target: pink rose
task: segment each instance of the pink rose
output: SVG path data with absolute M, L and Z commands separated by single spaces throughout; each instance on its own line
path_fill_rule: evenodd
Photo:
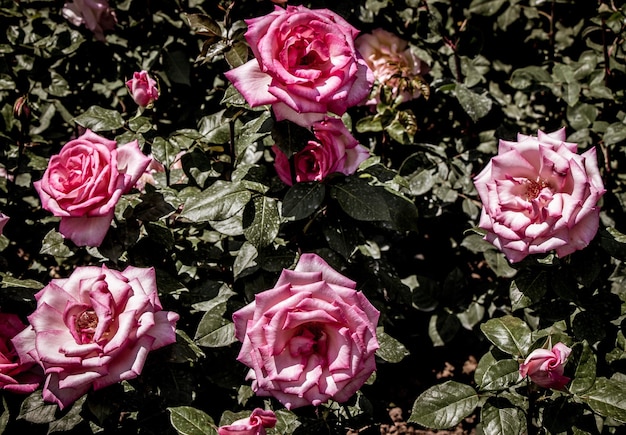
M 321 181 L 331 174 L 337 172 L 347 175 L 353 174 L 361 163 L 369 157 L 369 151 L 364 147 L 353 137 L 340 119 L 334 118 L 328 118 L 323 121 L 317 122 L 313 125 L 313 132 L 317 141 L 312 140 L 300 151 L 294 155 L 295 177 L 296 182 Z M 292 177 L 289 160 L 276 144 L 273 148 L 275 155 L 274 166 L 281 180 L 288 185 L 292 185 Z
M 499 249 L 513 262 L 520 261 L 528 255 L 556 250 L 557 256 L 562 257 L 587 246 L 596 234 L 599 224 L 599 209 L 596 205 L 605 191 L 598 168 L 595 147 L 580 155 L 576 154 L 577 144 L 565 142 L 565 128 L 549 134 L 539 131 L 537 136 L 518 135 L 518 142 L 500 140 L 498 153 L 473 180 L 483 205 L 479 226 L 487 231 L 485 238 Z
M 8 313 L 0 313 L 0 389 L 23 394 L 31 393 L 37 389 L 42 379 L 41 373 L 32 370 L 36 365 L 35 361 L 31 358 L 27 357 L 21 361 L 11 341 L 11 339 L 24 330 L 26 326 L 17 315 Z
M 99 40 L 104 41 L 104 31 L 113 30 L 117 22 L 115 12 L 110 8 L 107 0 L 73 0 L 73 2 L 65 4 L 62 10 L 62 16 L 70 21 L 73 25 L 78 26 L 82 24 L 94 33 L 95 37 Z
M 118 382 L 135 378 L 140 375 L 149 352 L 175 342 L 175 324 L 179 317 L 176 313 L 163 311 L 157 292 L 156 275 L 153 268 L 139 268 L 130 266 L 121 272 L 105 267 L 88 266 L 76 268 L 69 278 L 53 280 L 35 295 L 37 306 L 35 310 L 28 318 L 32 326 L 12 340 L 21 358 L 31 357 L 39 363 L 44 370 L 46 377 L 43 393 L 44 400 L 58 403 L 62 410 L 87 392 L 92 387 L 97 390 Z
M 151 107 L 158 98 L 159 96 L 159 92 L 156 81 L 148 75 L 148 72 L 143 70 L 139 72 L 134 72 L 133 78 L 127 81 L 126 85 L 135 103 L 142 107 Z
M 420 88 L 410 84 L 412 80 L 427 72 L 429 68 L 413 52 L 408 46 L 408 42 L 385 30 L 379 28 L 373 30 L 371 34 L 364 34 L 355 39 L 355 46 L 373 72 L 377 84 L 374 88 L 370 98 L 366 104 L 376 104 L 380 102 L 380 86 L 384 86 L 390 89 L 399 102 L 404 102 L 417 98 L 422 94 Z
M 562 343 L 559 342 L 553 346 L 551 350 L 545 349 L 537 349 L 530 353 L 522 365 L 521 363 L 519 371 L 522 377 L 528 376 L 533 383 L 545 388 L 561 389 L 570 381 L 569 377 L 563 376 L 564 368 L 567 358 L 571 354 L 571 349 Z
M 265 428 L 271 428 L 275 426 L 277 419 L 274 412 L 270 410 L 264 410 L 260 408 L 255 408 L 251 414 L 250 417 L 238 420 L 227 426 L 222 426 L 218 428 L 218 435 L 266 435 Z
M 315 121 L 322 120 L 329 111 L 338 115 L 344 114 L 349 107 L 359 104 L 369 93 L 373 80 L 373 75 L 354 47 L 354 38 L 359 32 L 340 16 L 327 9 L 312 10 L 302 6 L 287 6 L 285 9 L 275 5 L 275 10 L 268 15 L 246 20 L 248 27 L 245 36 L 256 59 L 225 73 L 227 77 L 245 98 L 252 107 L 271 104 L 277 120 L 287 119 L 305 127 L 312 125 Z
M 4 228 L 9 219 L 9 217 L 0 212 L 0 234 L 2 234 Z
M 136 140 L 116 148 L 117 142 L 101 137 L 87 129 L 82 136 L 67 143 L 57 155 L 52 156 L 42 179 L 33 184 L 39 194 L 44 208 L 61 218 L 59 232 L 79 246 L 99 246 L 104 239 L 114 215 L 115 207 L 122 194 L 129 192 L 150 163 L 150 159 L 141 152 Z
M 283 270 L 274 288 L 257 294 L 254 301 L 233 314 L 236 338 L 243 343 L 237 359 L 250 368 L 247 378 L 253 380 L 252 387 L 259 396 L 273 396 L 289 409 L 311 404 L 316 406 L 332 398 L 340 403 L 348 400 L 365 382 L 375 370 L 375 352 L 379 346 L 376 336 L 376 329 L 379 313 L 362 293 L 355 291 L 356 284 L 333 269 L 321 258 L 315 254 L 303 254 L 294 270 Z

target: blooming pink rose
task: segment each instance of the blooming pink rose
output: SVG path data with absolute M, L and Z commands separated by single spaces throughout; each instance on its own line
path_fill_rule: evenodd
M 159 92 L 156 81 L 151 77 L 149 76 L 147 71 L 143 70 L 139 72 L 134 72 L 133 78 L 127 81 L 126 85 L 135 103 L 142 107 L 151 107 L 158 98 L 159 96 Z
M 251 414 L 250 417 L 238 420 L 227 426 L 222 426 L 218 428 L 218 435 L 266 435 L 266 431 L 265 428 L 271 428 L 275 426 L 277 419 L 274 412 L 270 410 L 264 410 L 260 408 L 255 408 Z
M 87 129 L 82 136 L 67 143 L 57 155 L 52 156 L 42 179 L 34 183 L 44 208 L 61 218 L 59 232 L 79 246 L 99 246 L 104 239 L 114 215 L 115 207 L 122 194 L 129 192 L 150 163 L 150 159 L 141 152 L 136 140 L 118 147 L 116 142 L 102 137 Z
M 67 19 L 76 26 L 80 26 L 82 24 L 94 33 L 95 37 L 99 40 L 104 41 L 104 31 L 113 30 L 117 22 L 115 12 L 110 8 L 107 0 L 73 0 L 73 2 L 65 3 L 62 12 L 63 17 Z
M 259 396 L 273 396 L 289 409 L 311 404 L 316 406 L 332 398 L 340 403 L 348 400 L 364 383 L 375 370 L 375 352 L 379 346 L 376 336 L 376 329 L 379 313 L 362 293 L 355 291 L 356 284 L 333 269 L 321 258 L 315 254 L 303 254 L 294 270 L 283 270 L 274 288 L 257 294 L 254 301 L 233 314 L 236 338 L 243 343 L 237 359 L 250 368 L 247 378 L 253 380 L 252 388 Z
M 323 121 L 316 122 L 313 126 L 313 132 L 317 141 L 312 140 L 300 151 L 293 156 L 295 165 L 295 178 L 296 182 L 320 181 L 333 173 L 338 172 L 348 175 L 353 174 L 361 163 L 369 157 L 369 151 L 364 147 L 353 137 L 340 119 L 334 118 L 328 118 Z M 288 185 L 293 185 L 289 160 L 276 144 L 273 148 L 275 155 L 274 166 L 281 180 Z
M 11 341 L 11 339 L 24 330 L 26 326 L 17 315 L 8 313 L 0 313 L 0 389 L 23 394 L 30 393 L 37 389 L 42 379 L 42 375 L 35 370 L 36 362 L 31 358 L 27 357 L 21 361 Z
M 599 224 L 599 208 L 596 204 L 605 191 L 598 168 L 595 147 L 580 155 L 576 154 L 577 144 L 565 142 L 565 128 L 549 134 L 539 131 L 537 136 L 518 135 L 518 142 L 500 140 L 498 153 L 473 180 L 483 205 L 479 226 L 487 231 L 485 238 L 499 249 L 513 262 L 520 261 L 528 255 L 556 250 L 557 256 L 562 257 L 587 246 L 596 234 Z
M 69 278 L 55 279 L 35 295 L 37 306 L 35 310 L 28 318 L 32 326 L 14 338 L 13 342 L 20 358 L 31 357 L 37 361 L 44 370 L 46 377 L 43 393 L 44 400 L 58 403 L 61 410 L 89 391 L 91 386 L 96 390 L 124 380 L 132 379 L 140 375 L 149 352 L 175 342 L 175 324 L 179 317 L 175 312 L 163 311 L 157 292 L 156 275 L 153 268 L 140 268 L 129 266 L 122 272 L 105 267 L 87 266 L 76 268 Z
M 408 46 L 408 42 L 385 30 L 379 28 L 373 30 L 371 34 L 362 34 L 355 41 L 355 46 L 373 72 L 376 82 L 369 99 L 366 104 L 377 104 L 380 100 L 380 86 L 384 86 L 392 90 L 393 96 L 402 102 L 417 98 L 421 95 L 421 88 L 410 84 L 412 80 L 427 72 L 428 68 L 422 60 L 418 58 Z
M 9 219 L 9 217 L 0 212 L 0 234 L 2 234 L 2 232 L 5 226 Z
M 530 353 L 522 365 L 521 363 L 519 371 L 522 377 L 528 376 L 532 382 L 542 387 L 547 388 L 561 389 L 570 381 L 569 377 L 563 376 L 564 368 L 567 358 L 571 354 L 571 349 L 564 344 L 559 342 L 553 346 L 551 350 L 545 349 L 537 349 Z
M 372 73 L 354 47 L 354 38 L 359 32 L 340 16 L 327 9 L 312 10 L 302 6 L 288 6 L 284 8 L 275 5 L 275 10 L 268 15 L 246 20 L 248 27 L 245 36 L 256 58 L 245 64 L 227 72 L 226 76 L 240 92 L 252 107 L 271 104 L 277 120 L 287 119 L 307 128 L 317 120 L 322 120 L 329 111 L 338 115 L 344 114 L 349 107 L 359 104 L 369 93 L 373 80 Z

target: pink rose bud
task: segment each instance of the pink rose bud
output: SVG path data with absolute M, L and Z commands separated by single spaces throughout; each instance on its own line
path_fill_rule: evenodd
M 43 374 L 37 366 L 35 361 L 27 356 L 21 360 L 18 355 L 11 340 L 17 335 L 27 328 L 17 315 L 9 313 L 0 313 L 0 389 L 16 393 L 27 394 L 36 390 L 43 379 Z
M 34 296 L 38 305 L 28 319 L 32 325 L 12 340 L 21 359 L 31 357 L 45 370 L 46 378 L 43 393 L 44 401 L 57 403 L 62 410 L 92 389 L 97 390 L 122 381 L 135 378 L 140 375 L 150 351 L 166 346 L 176 341 L 175 325 L 179 317 L 175 312 L 163 311 L 157 292 L 156 275 L 154 268 L 140 268 L 129 266 L 123 271 L 112 270 L 103 265 L 77 267 L 68 278 L 54 279 Z
M 350 107 L 357 105 L 367 97 L 374 80 L 372 73 L 354 46 L 354 39 L 359 32 L 339 15 L 327 9 L 309 9 L 304 6 L 288 6 L 284 8 L 276 5 L 273 12 L 264 16 L 246 20 L 248 27 L 245 37 L 256 58 L 224 74 L 252 107 L 271 104 L 276 120 L 288 120 L 308 128 L 316 121 L 323 120 L 328 111 L 341 116 Z
M 34 186 L 40 196 L 42 207 L 61 218 L 59 232 L 79 246 L 99 246 L 106 235 L 114 215 L 115 207 L 121 196 L 131 190 L 152 160 L 142 153 L 136 140 L 118 147 L 116 142 L 102 137 L 87 129 L 83 135 L 67 143 L 57 155 L 52 156 L 41 180 L 34 182 Z
M 14 104 L 13 109 L 13 114 L 15 118 L 22 121 L 26 120 L 30 118 L 30 109 L 28 103 L 27 96 L 22 96 L 17 99 Z
M 251 414 L 250 417 L 238 420 L 229 425 L 218 427 L 218 435 L 266 435 L 266 431 L 265 428 L 272 428 L 276 425 L 277 419 L 274 412 L 270 410 L 264 410 L 260 408 L 255 408 Z
M 373 72 L 377 84 L 374 88 L 370 98 L 365 104 L 376 104 L 380 102 L 380 86 L 384 86 L 390 89 L 398 102 L 404 102 L 417 98 L 422 95 L 422 88 L 413 83 L 414 79 L 421 79 L 421 75 L 428 73 L 428 66 L 408 47 L 408 42 L 385 30 L 379 28 L 373 30 L 371 34 L 360 35 L 355 41 L 355 46 Z
M 473 180 L 483 205 L 479 227 L 487 231 L 485 238 L 503 252 L 510 261 L 519 262 L 529 254 L 544 253 L 555 250 L 558 257 L 563 257 L 586 247 L 594 237 L 599 227 L 599 208 L 597 204 L 605 190 L 598 166 L 595 147 L 581 154 L 577 154 L 577 144 L 566 142 L 565 128 L 549 134 L 539 131 L 537 136 L 518 135 L 518 142 L 500 140 L 498 153 Z
M 522 377 L 528 376 L 533 383 L 545 388 L 561 389 L 571 380 L 569 377 L 563 376 L 564 368 L 567 358 L 571 354 L 571 349 L 564 344 L 559 342 L 553 346 L 551 350 L 545 349 L 537 349 L 530 353 L 524 362 L 520 367 L 519 371 Z
M 315 254 L 302 254 L 294 270 L 283 270 L 274 288 L 257 294 L 254 301 L 233 314 L 236 338 L 243 343 L 237 359 L 250 368 L 247 378 L 252 380 L 252 389 L 260 396 L 273 396 L 288 409 L 309 405 L 318 405 L 332 399 L 338 402 L 345 402 L 362 386 L 376 369 L 375 353 L 379 346 L 376 336 L 376 327 L 380 313 L 361 292 L 354 290 L 357 284 L 330 267 L 322 258 Z
M 113 30 L 117 22 L 115 12 L 110 8 L 107 0 L 75 0 L 65 4 L 62 10 L 62 15 L 76 26 L 85 25 L 88 29 L 92 31 L 97 39 L 102 41 L 106 40 L 104 36 L 105 31 Z
M 156 81 L 149 76 L 147 71 L 143 70 L 139 72 L 134 72 L 133 78 L 127 81 L 126 85 L 134 101 L 141 107 L 151 107 L 158 98 L 159 96 L 159 92 Z
M 353 137 L 340 119 L 334 118 L 328 118 L 323 121 L 314 123 L 313 130 L 316 140 L 309 141 L 305 148 L 294 155 L 295 177 L 296 182 L 321 181 L 331 174 L 337 172 L 347 175 L 353 174 L 361 163 L 369 157 L 370 152 Z M 292 185 L 292 177 L 289 160 L 279 147 L 274 145 L 275 161 L 275 167 L 280 179 L 287 185 Z
M 9 219 L 9 217 L 0 212 L 0 234 L 2 234 L 4 228 Z

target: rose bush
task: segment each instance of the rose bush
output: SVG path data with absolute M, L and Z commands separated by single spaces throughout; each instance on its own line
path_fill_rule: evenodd
M 376 28 L 371 33 L 360 35 L 355 41 L 355 46 L 373 72 L 376 82 L 369 99 L 366 104 L 374 105 L 380 103 L 381 86 L 389 89 L 393 97 L 398 103 L 417 98 L 422 94 L 421 89 L 413 84 L 413 80 L 428 72 L 428 67 L 410 48 L 407 41 L 400 38 L 396 35 L 381 28 Z
M 22 360 L 33 358 L 43 369 L 46 377 L 43 392 L 44 400 L 57 403 L 62 410 L 93 388 L 97 390 L 121 381 L 135 378 L 141 373 L 149 352 L 175 342 L 175 326 L 179 316 L 175 312 L 163 311 L 157 292 L 155 269 L 129 266 L 124 271 L 117 271 L 103 266 L 79 266 L 68 278 L 54 279 L 35 295 L 37 306 L 34 312 L 27 317 L 31 325 L 12 340 Z
M 293 185 L 293 178 L 296 182 L 321 181 L 334 172 L 350 175 L 355 172 L 360 164 L 369 157 L 369 150 L 363 146 L 353 137 L 340 119 L 334 118 L 326 118 L 325 120 L 314 123 L 312 129 L 317 141 L 310 140 L 304 148 L 293 156 L 295 172 L 294 177 L 292 177 L 289 159 L 278 146 L 274 145 L 275 161 L 274 165 L 280 179 L 287 185 Z
M 159 90 L 157 86 L 157 82 L 149 75 L 147 71 L 143 70 L 138 72 L 133 72 L 133 78 L 128 80 L 126 83 L 127 88 L 134 101 L 141 107 L 151 107 L 159 97 Z
M 317 121 L 322 120 L 328 111 L 341 116 L 350 107 L 358 104 L 367 97 L 373 82 L 372 73 L 354 46 L 354 38 L 359 32 L 338 14 L 326 9 L 309 9 L 303 6 L 288 6 L 284 9 L 276 5 L 274 12 L 261 17 L 245 20 L 248 29 L 245 35 L 255 58 L 240 66 L 224 73 L 252 107 L 271 104 L 277 120 L 287 119 L 307 128 Z
M 105 32 L 114 29 L 117 22 L 117 18 L 114 10 L 110 8 L 108 0 L 75 0 L 64 4 L 62 11 L 62 15 L 76 26 L 83 25 L 93 32 L 97 40 L 105 41 Z
M 274 287 L 255 296 L 256 300 L 233 314 L 236 338 L 243 343 L 237 359 L 250 368 L 248 378 L 253 380 L 252 388 L 259 396 L 273 396 L 290 409 L 312 404 L 318 405 L 332 399 L 342 403 L 348 400 L 365 382 L 375 370 L 375 352 L 379 346 L 376 335 L 376 329 L 379 313 L 361 292 L 354 290 L 357 284 L 333 269 L 317 254 L 302 254 L 294 270 L 284 269 Z
M 122 194 L 129 192 L 150 163 L 151 159 L 142 153 L 136 140 L 118 147 L 116 142 L 100 136 L 88 129 L 81 136 L 67 143 L 57 155 L 52 156 L 41 180 L 34 182 L 34 186 L 38 193 L 44 208 L 60 218 L 59 232 L 79 246 L 99 246 L 105 237 L 114 215 L 115 207 Z
M 597 203 L 605 192 L 597 161 L 595 147 L 580 155 L 576 153 L 578 144 L 566 142 L 565 128 L 547 134 L 540 130 L 537 136 L 518 135 L 517 142 L 500 140 L 498 153 L 473 180 L 483 205 L 479 226 L 488 232 L 484 238 L 504 252 L 510 261 L 518 262 L 530 254 L 543 253 L 555 250 L 558 257 L 563 257 L 587 246 L 598 231 L 600 210 Z
M 42 380 L 42 376 L 41 372 L 35 369 L 36 363 L 33 359 L 26 357 L 21 361 L 11 341 L 13 338 L 27 328 L 17 315 L 10 313 L 0 313 L 0 389 L 17 393 L 25 394 L 30 393 L 37 389 Z
M 260 408 L 254 409 L 249 417 L 238 420 L 226 426 L 222 426 L 218 428 L 218 435 L 266 435 L 266 431 L 265 428 L 272 428 L 276 425 L 277 419 L 275 413 L 270 410 L 264 410 Z
M 560 342 L 554 345 L 551 350 L 547 349 L 537 349 L 531 352 L 525 360 L 520 366 L 519 371 L 522 377 L 529 377 L 531 381 L 540 386 L 545 388 L 562 389 L 571 379 L 563 375 L 564 371 L 564 367 L 572 350 L 564 344 Z

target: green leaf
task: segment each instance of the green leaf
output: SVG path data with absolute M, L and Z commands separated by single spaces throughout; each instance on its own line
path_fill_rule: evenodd
M 517 274 L 517 269 L 513 268 L 508 261 L 503 253 L 494 249 L 491 249 L 484 252 L 484 256 L 486 261 L 489 266 L 498 277 L 511 278 Z
M 9 275 L 0 272 L 0 277 L 1 279 L 0 284 L 0 288 L 8 288 L 27 289 L 40 290 L 45 286 L 43 284 L 35 280 L 29 279 L 23 280 L 17 279 Z
M 546 293 L 550 285 L 549 281 L 550 277 L 547 271 L 542 270 L 538 272 L 536 269 L 526 268 L 518 273 L 515 279 L 515 283 L 518 289 L 534 302 L 538 302 Z
M 98 106 L 90 106 L 84 113 L 72 119 L 78 124 L 95 132 L 115 130 L 124 127 L 124 121 L 120 113 L 115 110 L 105 109 Z
M 552 83 L 552 76 L 543 67 L 535 66 L 529 66 L 515 70 L 511 75 L 510 82 L 509 82 L 512 87 L 516 89 L 525 89 L 536 83 Z
M 626 383 L 611 379 L 603 378 L 597 378 L 595 383 L 591 390 L 580 396 L 595 412 L 605 417 L 610 417 L 623 423 L 626 423 Z
M 446 429 L 456 425 L 473 412 L 475 408 L 479 405 L 480 400 L 475 390 L 470 386 L 454 381 L 447 381 L 443 383 L 433 386 L 422 393 L 416 400 L 413 405 L 411 415 L 408 422 L 416 423 L 428 428 L 437 429 Z
M 492 100 L 487 96 L 483 94 L 478 94 L 472 91 L 463 84 L 456 84 L 456 96 L 461 106 L 470 117 L 475 122 L 487 115 L 491 109 L 492 105 Z
M 348 215 L 357 220 L 364 221 L 390 221 L 390 212 L 385 205 L 385 202 L 378 188 L 370 185 L 363 179 L 351 177 L 346 179 L 345 183 L 334 185 L 331 190 L 331 196 L 336 199 L 342 208 Z
M 249 242 L 245 242 L 241 247 L 238 252 L 233 264 L 233 276 L 236 280 L 241 277 L 243 272 L 251 269 L 255 271 L 258 267 L 256 260 L 258 256 L 258 252 L 255 246 Z
M 402 343 L 385 333 L 383 327 L 377 327 L 376 333 L 380 348 L 376 352 L 376 356 L 377 356 L 388 362 L 397 363 L 410 354 L 410 353 Z
M 72 406 L 67 413 L 57 420 L 50 422 L 48 434 L 56 432 L 63 432 L 71 430 L 84 420 L 81 414 L 83 405 L 88 395 L 84 395 L 71 405 Z
M 471 13 L 487 16 L 491 16 L 498 12 L 504 3 L 505 4 L 508 0 L 473 0 L 468 8 Z
M 205 313 L 199 323 L 194 339 L 197 345 L 211 348 L 228 346 L 236 341 L 234 324 L 218 314 L 217 314 L 210 311 Z
M 208 415 L 202 411 L 192 407 L 184 406 L 178 407 L 170 407 L 166 409 L 170 412 L 170 422 L 179 435 L 217 435 L 217 431 L 215 427 L 213 419 Z
M 481 325 L 480 328 L 487 338 L 497 347 L 501 350 L 511 355 L 525 357 L 532 342 L 531 330 L 528 325 L 522 320 L 516 317 L 509 315 L 502 317 L 491 319 Z
M 499 390 L 504 389 L 516 383 L 520 379 L 519 370 L 519 364 L 516 360 L 510 359 L 504 359 L 493 363 L 485 370 L 479 387 L 483 390 Z
M 248 241 L 258 248 L 262 248 L 271 244 L 279 233 L 281 219 L 278 209 L 277 201 L 273 198 L 262 196 L 256 196 L 252 201 L 247 204 L 244 210 L 243 219 L 244 235 Z
M 188 219 L 193 222 L 214 221 L 219 221 L 228 219 L 244 208 L 251 198 L 251 193 L 238 183 L 231 183 L 219 180 L 212 185 L 212 186 L 198 194 L 187 199 L 180 217 Z
M 65 239 L 60 233 L 53 229 L 46 234 L 43 240 L 41 249 L 39 254 L 50 255 L 56 257 L 63 258 L 67 258 L 73 256 L 74 254 L 71 250 L 65 243 Z
M 312 214 L 323 202 L 325 195 L 325 185 L 317 182 L 307 182 L 303 183 L 296 183 L 286 192 L 282 205 L 282 215 L 288 218 L 292 217 L 296 220 L 304 219 Z
M 56 419 L 55 415 L 58 408 L 56 404 L 45 403 L 40 390 L 37 390 L 31 394 L 22 402 L 17 419 L 22 419 L 32 423 L 40 424 L 49 423 Z
M 569 360 L 574 362 L 575 366 L 574 375 L 570 384 L 569 385 L 569 390 L 575 394 L 580 394 L 590 389 L 593 385 L 596 379 L 596 357 L 588 343 L 584 340 L 583 342 L 574 344 L 572 347 L 572 352 L 569 358 Z
M 224 53 L 225 58 L 231 68 L 235 68 L 242 65 L 247 62 L 248 54 L 248 45 L 241 41 L 240 41 L 233 44 L 231 48 Z
M 488 402 L 481 408 L 481 415 L 480 419 L 483 426 L 483 434 L 488 435 L 505 434 L 509 435 L 520 434 L 525 434 L 527 429 L 526 422 L 526 415 L 521 409 L 514 407 L 504 407 L 493 405 Z

